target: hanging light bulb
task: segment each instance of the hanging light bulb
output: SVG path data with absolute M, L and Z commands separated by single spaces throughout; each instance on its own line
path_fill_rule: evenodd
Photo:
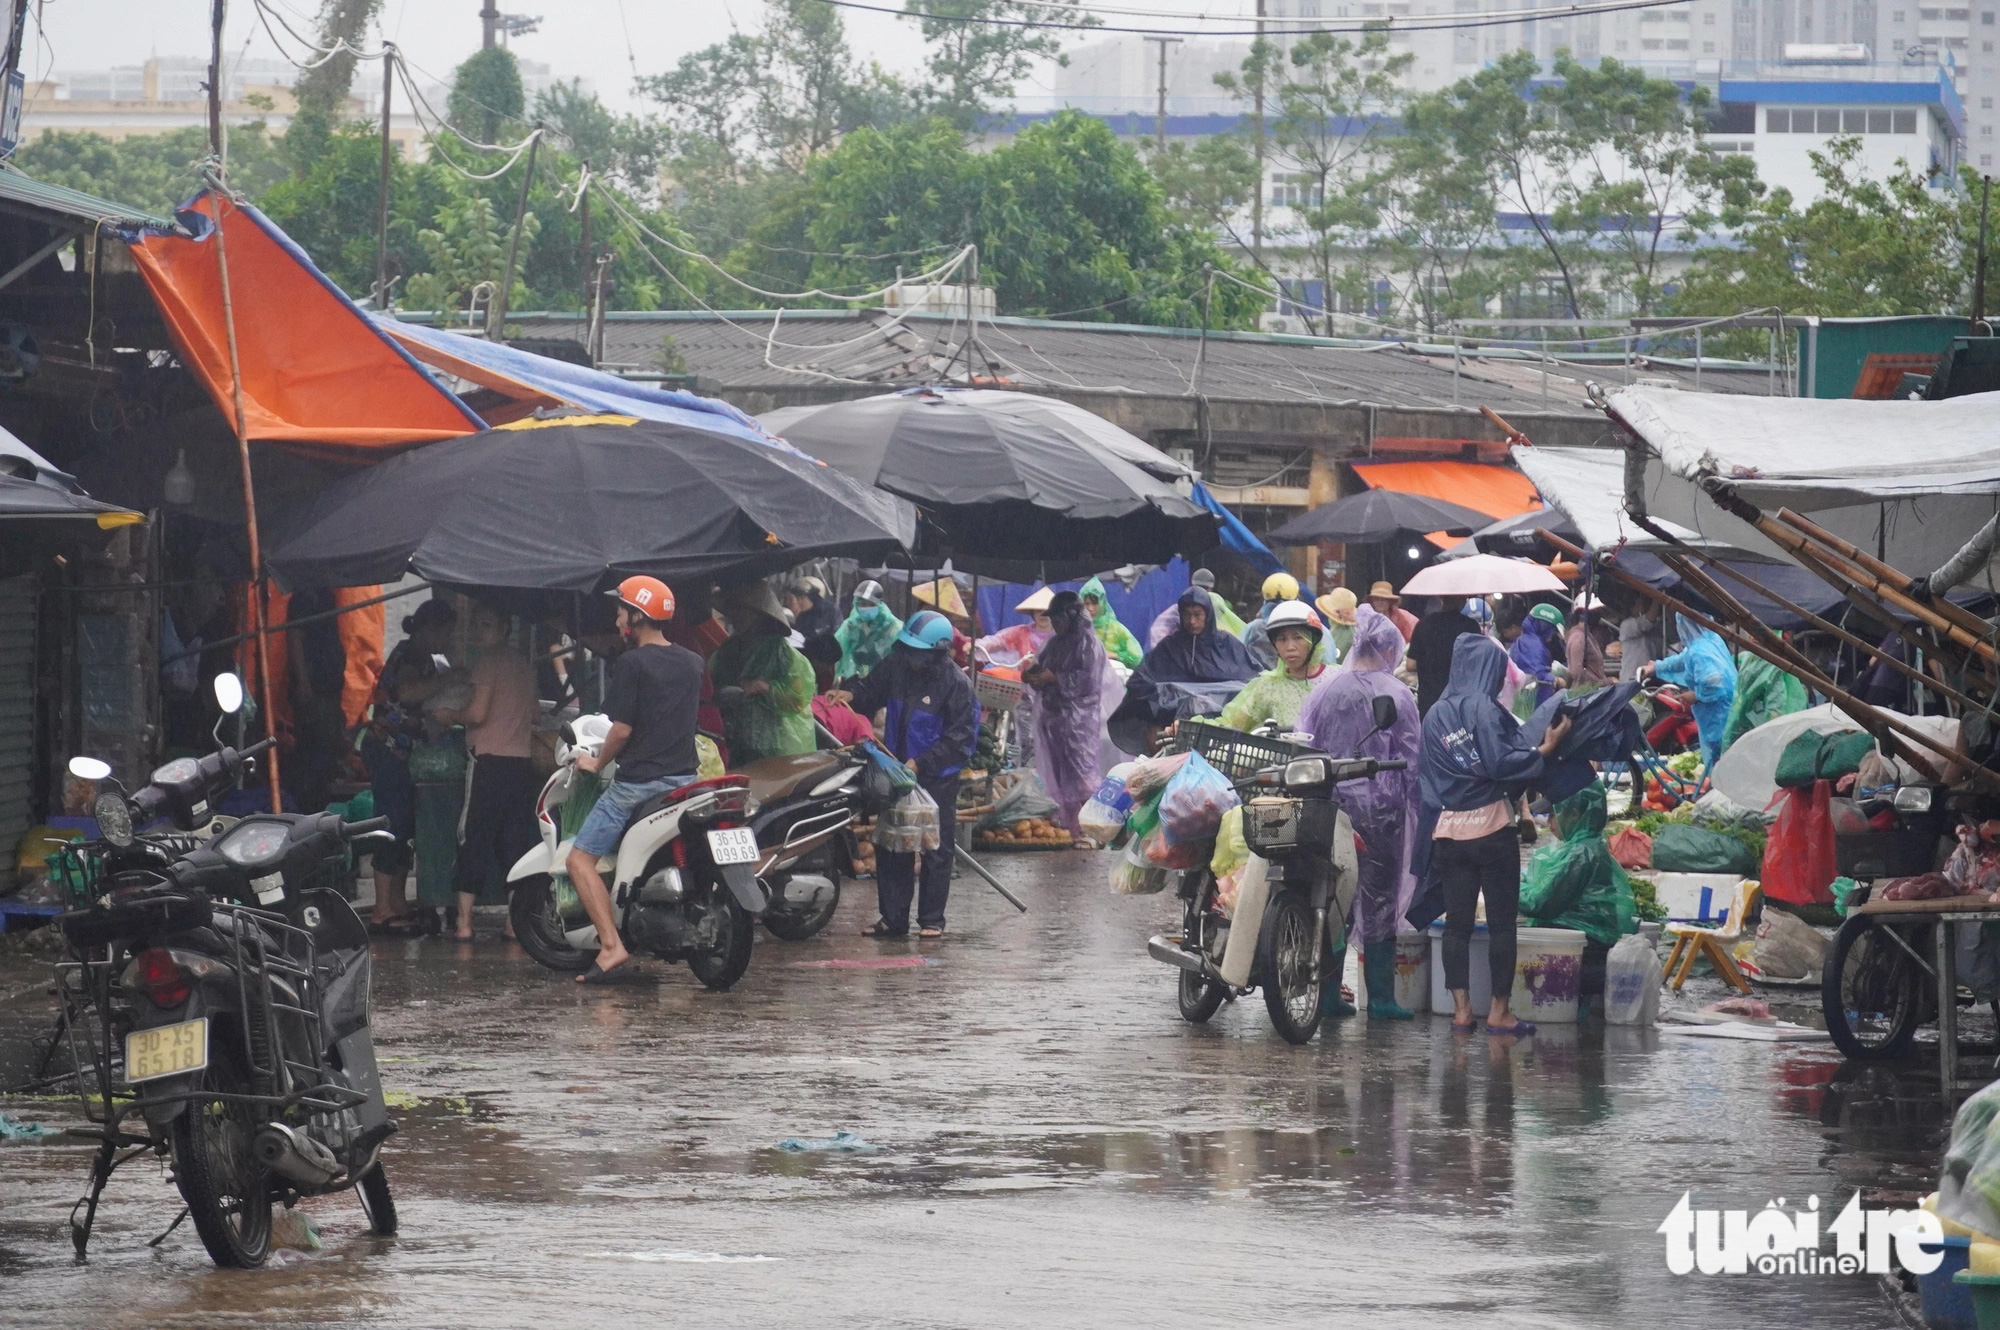
M 1407 557 L 1414 560 L 1422 556 L 1419 548 L 1412 546 L 1407 550 Z
M 195 476 L 188 464 L 184 447 L 178 453 L 175 464 L 165 477 L 163 484 L 163 497 L 166 504 L 176 507 L 191 506 L 195 498 Z

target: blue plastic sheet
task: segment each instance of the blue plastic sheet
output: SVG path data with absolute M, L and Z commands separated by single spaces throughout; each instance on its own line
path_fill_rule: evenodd
M 1242 557 L 1263 575 L 1287 571 L 1286 566 L 1236 515 L 1214 498 L 1203 483 L 1194 482 L 1190 496 L 1191 500 L 1220 519 L 1220 538 L 1223 546 Z
M 1108 604 L 1114 615 L 1144 644 L 1154 618 L 1176 600 L 1189 584 L 1190 570 L 1186 562 L 1176 556 L 1168 565 L 1143 575 L 1129 591 L 1116 578 L 1104 578 Z M 1027 617 L 1013 609 L 1039 585 L 980 581 L 977 599 L 982 633 L 990 634 L 1027 621 Z M 1052 590 L 1079 590 L 1087 578 L 1050 583 Z

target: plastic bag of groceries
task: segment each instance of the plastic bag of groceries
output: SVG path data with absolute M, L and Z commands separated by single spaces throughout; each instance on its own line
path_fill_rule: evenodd
M 1621 937 L 1609 950 L 1606 961 L 1604 1011 L 1607 1024 L 1649 1026 L 1656 1023 L 1663 969 L 1655 943 L 1640 933 Z
M 1135 797 L 1127 787 L 1127 777 L 1135 764 L 1128 762 L 1111 767 L 1096 791 L 1079 812 L 1079 828 L 1084 835 L 1101 842 L 1109 842 L 1122 830 L 1135 803 Z
M 1139 759 L 1131 763 L 1126 778 L 1126 789 L 1136 799 L 1142 799 L 1163 789 L 1193 754 L 1189 753 L 1170 753 Z
M 1192 753 L 1164 789 L 1160 804 L 1161 827 L 1170 846 L 1215 837 L 1225 812 L 1240 806 L 1241 801 L 1229 779 L 1211 765 L 1199 753 Z
M 1005 778 L 1008 786 L 995 802 L 991 811 L 979 820 L 978 830 L 991 831 L 1012 827 L 1021 822 L 1052 817 L 1060 812 L 1058 805 L 1045 791 L 1038 776 L 1032 771 L 1021 770 L 996 778 L 996 785 Z
M 1952 1126 L 1950 1143 L 1944 1157 L 1936 1204 L 1938 1215 L 2000 1240 L 2000 1082 L 1994 1082 L 1971 1096 L 1959 1109 Z
M 937 802 L 920 786 L 916 786 L 879 816 L 873 838 L 874 843 L 879 850 L 895 853 L 909 853 L 939 849 L 942 842 L 940 812 Z
M 1155 894 L 1164 890 L 1170 878 L 1170 870 L 1152 865 L 1147 858 L 1147 839 L 1134 837 L 1115 857 L 1110 876 L 1110 887 L 1114 894 L 1127 895 Z M 1150 838 L 1156 840 L 1159 834 L 1156 830 Z
M 1216 880 L 1216 900 L 1218 907 L 1225 916 L 1233 916 L 1244 870 L 1251 856 L 1242 828 L 1243 810 L 1239 806 L 1225 814 L 1216 836 L 1208 869 Z

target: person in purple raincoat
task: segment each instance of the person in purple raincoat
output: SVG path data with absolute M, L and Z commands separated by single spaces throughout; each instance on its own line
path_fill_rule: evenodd
M 1418 812 L 1417 762 L 1421 730 L 1415 698 L 1392 673 L 1404 658 L 1406 644 L 1397 625 L 1369 605 L 1358 608 L 1351 646 L 1342 667 L 1324 677 L 1309 696 L 1300 715 L 1299 728 L 1312 734 L 1315 747 L 1337 758 L 1361 757 L 1403 760 L 1408 768 L 1341 784 L 1335 792 L 1360 841 L 1359 877 L 1350 933 L 1363 950 L 1369 1014 L 1374 1019 L 1411 1019 L 1412 1013 L 1395 1002 L 1395 937 L 1417 887 L 1409 866 Z M 1388 696 L 1396 702 L 1397 720 L 1391 728 L 1375 733 L 1372 706 L 1376 696 Z
M 1023 679 L 1036 689 L 1034 766 L 1047 794 L 1059 807 L 1061 825 L 1079 835 L 1078 814 L 1099 783 L 1099 739 L 1102 728 L 1101 695 L 1106 660 L 1104 649 L 1075 592 L 1063 591 L 1053 597 L 1048 612 L 1053 633 L 1023 670 Z

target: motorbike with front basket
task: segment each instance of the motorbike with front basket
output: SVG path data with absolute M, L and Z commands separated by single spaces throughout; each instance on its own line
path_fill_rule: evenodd
M 1339 785 L 1405 767 L 1402 761 L 1332 757 L 1296 740 L 1237 731 L 1191 719 L 1178 722 L 1169 751 L 1196 751 L 1235 783 L 1243 808 L 1243 834 L 1250 853 L 1232 910 L 1224 910 L 1215 876 L 1205 867 L 1180 873 L 1179 890 L 1183 913 L 1180 935 L 1157 935 L 1149 940 L 1148 954 L 1178 970 L 1178 1007 L 1185 1020 L 1203 1024 L 1228 1000 L 1260 988 L 1274 1029 L 1289 1043 L 1306 1044 L 1319 1028 L 1325 984 L 1340 982 L 1330 963 L 1349 923 L 1359 875 L 1353 826 L 1339 802 Z M 1377 697 L 1372 706 L 1376 733 L 1394 726 L 1397 718 L 1393 698 Z
M 127 795 L 102 761 L 75 758 L 72 773 L 100 784 L 95 809 L 101 838 L 65 849 L 58 873 L 81 897 L 57 920 L 72 958 L 55 966 L 64 1021 L 91 1138 L 99 1142 L 88 1191 L 70 1214 L 77 1255 L 85 1254 L 102 1192 L 116 1167 L 149 1154 L 168 1158 L 189 1219 L 216 1265 L 253 1269 L 269 1255 L 273 1204 L 357 1189 L 373 1233 L 392 1234 L 398 1222 L 379 1150 L 394 1131 L 379 1081 L 370 1030 L 368 934 L 340 889 L 353 878 L 353 850 L 385 831 L 386 818 L 348 824 L 335 814 L 256 814 L 233 821 L 210 816 L 212 802 L 252 773 L 266 742 L 175 761 L 154 771 L 146 787 Z

